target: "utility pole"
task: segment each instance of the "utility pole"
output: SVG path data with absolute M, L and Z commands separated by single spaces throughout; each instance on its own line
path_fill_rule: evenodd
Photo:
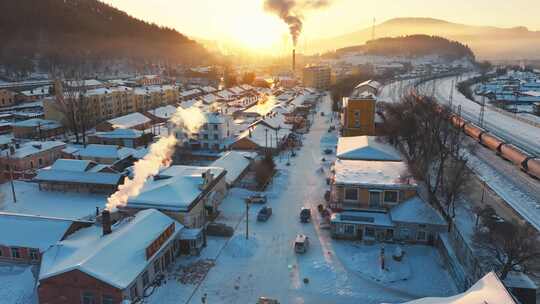
M 12 193 L 13 201 L 15 203 L 17 202 L 15 189 L 14 187 L 14 183 L 13 178 L 14 180 L 13 171 L 13 167 L 11 162 L 11 158 L 9 154 L 8 154 L 8 158 L 7 156 L 9 166 L 10 174 L 10 181 Z M 11 153 L 10 150 L 8 153 Z
M 268 153 L 268 130 L 269 129 L 265 128 L 265 153 Z
M 484 124 L 485 108 L 485 95 L 482 95 L 481 104 L 481 106 L 479 116 L 479 125 L 482 129 Z
M 249 208 L 249 199 L 246 199 L 246 230 L 246 240 L 250 239 L 249 238 Z
M 452 80 L 451 88 L 450 88 L 449 105 L 451 111 L 452 109 L 453 104 L 453 100 L 454 84 L 454 80 Z

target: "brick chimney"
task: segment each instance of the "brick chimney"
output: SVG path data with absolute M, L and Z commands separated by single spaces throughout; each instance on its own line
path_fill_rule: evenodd
M 111 222 L 111 215 L 109 210 L 103 210 L 102 213 L 102 220 L 103 236 L 107 235 L 111 233 L 112 233 Z

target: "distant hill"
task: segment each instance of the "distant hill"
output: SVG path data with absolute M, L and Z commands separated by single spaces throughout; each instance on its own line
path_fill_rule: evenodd
M 420 35 L 409 35 L 409 36 L 386 38 L 382 38 L 369 41 L 364 45 L 348 47 L 336 50 L 336 53 L 353 52 L 361 52 L 370 55 L 393 56 L 421 57 L 431 55 L 438 55 L 447 59 L 452 60 L 460 59 L 465 57 L 474 60 L 475 56 L 471 49 L 459 42 L 436 36 Z
M 524 27 L 502 28 L 487 26 L 474 26 L 448 22 L 443 20 L 428 18 L 395 18 L 382 23 L 375 26 L 375 37 L 394 37 L 418 34 L 435 35 L 460 42 L 469 46 L 480 59 L 520 59 L 524 58 L 535 59 L 540 59 L 540 31 L 531 31 Z M 331 38 L 310 42 L 310 51 L 323 51 L 357 45 L 361 45 L 372 38 L 372 28 L 367 28 L 355 32 Z
M 208 55 L 203 47 L 173 29 L 157 26 L 132 17 L 126 13 L 96 0 L 0 0 L 0 10 L 2 14 L 0 21 L 0 64 L 9 69 L 31 68 L 31 65 L 37 61 L 43 70 L 48 70 L 52 67 L 68 68 L 84 62 L 95 65 L 106 64 L 112 60 L 121 60 L 136 64 L 165 63 L 196 63 L 206 58 Z

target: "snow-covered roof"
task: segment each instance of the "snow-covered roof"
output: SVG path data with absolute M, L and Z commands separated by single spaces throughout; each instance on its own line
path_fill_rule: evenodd
M 408 304 L 487 304 L 516 304 L 516 302 L 493 271 L 487 274 L 465 292 L 451 297 L 443 298 L 437 298 L 433 297 L 429 298 L 423 298 L 405 303 Z
M 86 147 L 80 150 L 76 153 L 81 157 L 98 158 L 123 159 L 133 154 L 136 150 L 129 148 L 122 147 L 114 145 L 109 145 L 91 144 Z
M 334 165 L 335 175 L 335 184 L 358 185 L 388 188 L 415 188 L 417 184 L 415 180 L 409 174 L 407 166 L 405 162 L 368 161 L 355 160 L 341 160 L 337 159 Z
M 57 159 L 53 164 L 50 168 L 50 169 L 55 170 L 70 171 L 75 172 L 82 172 L 86 171 L 89 167 L 91 165 L 95 165 L 96 163 L 92 161 L 88 160 L 65 159 Z
M 521 272 L 513 271 L 509 271 L 506 277 L 503 281 L 505 286 L 509 287 L 510 288 L 524 288 L 536 290 L 538 288 L 536 284 L 532 281 L 530 277 L 525 274 Z
M 112 119 L 108 120 L 107 122 L 111 124 L 113 128 L 129 129 L 146 123 L 150 123 L 151 119 L 144 115 L 138 112 L 134 112 L 129 114 Z
M 260 147 L 276 148 L 277 144 L 280 144 L 283 139 L 288 136 L 291 132 L 289 129 L 283 128 L 276 130 L 264 124 L 258 124 L 249 128 L 241 133 L 233 142 L 236 142 L 242 139 L 247 139 L 251 141 L 255 144 Z M 276 131 L 278 139 L 276 144 Z
M 101 95 L 110 94 L 116 92 L 128 92 L 132 93 L 133 89 L 129 87 L 123 86 L 118 86 L 116 87 L 112 87 L 108 88 L 108 87 L 97 88 L 86 91 L 85 91 L 84 95 L 87 96 Z
M 211 104 L 217 101 L 218 97 L 216 95 L 212 94 L 207 94 L 201 97 L 202 101 L 206 104 Z
M 331 223 L 339 223 L 362 224 L 374 226 L 393 227 L 394 225 L 388 213 L 382 212 L 358 211 L 346 211 L 338 213 L 333 213 L 331 217 Z
M 39 182 L 46 182 L 69 183 L 87 184 L 100 185 L 110 185 L 114 186 L 120 183 L 121 179 L 123 178 L 122 174 L 116 173 L 103 172 L 83 171 L 60 170 L 50 169 L 40 169 L 36 175 L 33 180 Z
M 72 220 L 45 217 L 22 214 L 15 214 L 0 212 L 0 244 L 6 246 L 25 247 L 38 249 L 42 252 L 62 239 L 64 235 L 73 222 Z
M 230 184 L 234 183 L 238 178 L 250 165 L 250 161 L 242 153 L 234 151 L 228 151 L 222 156 L 211 164 L 211 166 L 216 167 L 224 168 L 227 172 L 225 178 L 227 183 Z
M 416 196 L 406 201 L 401 203 L 394 207 L 390 210 L 390 214 L 393 221 L 410 223 L 414 223 L 436 225 L 446 225 L 446 223 L 442 216 L 434 209 L 418 196 Z
M 173 116 L 176 112 L 177 111 L 177 107 L 171 105 L 168 105 L 160 107 L 147 111 L 157 117 L 164 119 L 168 119 Z
M 62 125 L 55 121 L 42 119 L 38 118 L 32 118 L 34 119 L 30 119 L 17 122 L 12 125 L 15 127 L 38 127 L 45 130 L 45 129 L 49 129 L 60 128 L 61 126 Z
M 402 158 L 396 149 L 390 145 L 382 142 L 376 136 L 356 136 L 354 137 L 340 137 L 338 141 L 337 152 L 337 156 L 339 159 L 350 160 L 364 160 L 387 161 L 401 161 Z
M 152 260 L 146 258 L 146 248 L 170 226 L 173 222 L 176 228 L 171 236 L 153 256 L 157 255 L 161 250 L 181 233 L 183 226 L 166 215 L 154 209 L 137 212 L 134 218 L 122 220 L 113 226 L 112 233 L 103 236 L 101 226 L 96 225 L 79 230 L 48 250 L 43 254 L 39 278 L 41 280 L 74 270 L 78 270 L 120 289 L 125 289 L 138 277 Z
M 188 90 L 180 92 L 180 96 L 183 97 L 187 97 L 195 95 L 201 94 L 201 91 L 197 89 L 190 89 L 192 90 Z
M 143 132 L 139 130 L 131 129 L 123 129 L 117 128 L 119 129 L 114 129 L 113 131 L 103 132 L 96 132 L 95 135 L 96 136 L 100 138 L 117 139 L 126 139 L 124 138 L 133 139 L 138 138 L 142 136 Z
M 15 149 L 15 153 L 10 155 L 11 158 L 22 158 L 26 157 L 52 149 L 65 147 L 65 143 L 60 141 L 29 141 L 31 142 L 22 143 L 19 148 Z M 2 155 L 8 155 L 10 150 L 2 151 Z
M 212 167 L 184 166 L 173 166 L 161 171 L 157 176 L 148 179 L 138 195 L 129 199 L 126 207 L 143 208 L 155 208 L 176 211 L 188 211 L 197 200 L 202 193 L 201 186 L 204 180 L 202 174 L 209 171 L 216 178 L 226 171 L 222 168 Z

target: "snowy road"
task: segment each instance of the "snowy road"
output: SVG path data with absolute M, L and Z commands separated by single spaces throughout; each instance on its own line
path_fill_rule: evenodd
M 428 284 L 424 275 L 419 275 L 409 281 L 403 281 L 394 285 L 380 283 L 360 276 L 357 272 L 351 271 L 341 259 L 343 251 L 350 242 L 338 242 L 330 238 L 328 231 L 319 229 L 316 205 L 322 202 L 324 192 L 327 188 L 323 174 L 317 172 L 321 165 L 321 149 L 329 144 L 327 129 L 329 124 L 329 118 L 318 115 L 310 133 L 305 136 L 302 148 L 297 157 L 292 159 L 290 167 L 285 166 L 285 159 L 278 163 L 279 173 L 268 190 L 268 205 L 273 208 L 273 216 L 265 223 L 259 223 L 254 220 L 259 206 L 253 206 L 250 211 L 250 239 L 245 241 L 245 221 L 241 220 L 233 236 L 225 246 L 208 275 L 188 303 L 201 303 L 201 298 L 207 293 L 207 303 L 255 303 L 259 296 L 266 296 L 279 299 L 281 303 L 367 303 L 400 302 L 428 295 L 439 295 L 454 291 L 453 284 L 445 271 L 440 269 L 432 248 L 420 246 L 411 249 L 427 253 L 433 262 L 430 269 L 439 280 L 440 284 L 426 288 L 421 287 Z M 293 250 L 293 241 L 298 232 L 307 235 L 311 241 L 311 247 L 305 255 L 296 255 Z M 303 206 L 310 207 L 315 217 L 313 223 L 301 224 L 298 218 L 299 209 Z M 330 101 L 328 96 L 322 108 L 326 113 L 330 112 Z M 236 210 L 242 210 L 243 202 L 238 198 Z M 304 278 L 310 279 L 308 284 L 304 283 Z M 417 261 L 428 260 L 424 256 Z

